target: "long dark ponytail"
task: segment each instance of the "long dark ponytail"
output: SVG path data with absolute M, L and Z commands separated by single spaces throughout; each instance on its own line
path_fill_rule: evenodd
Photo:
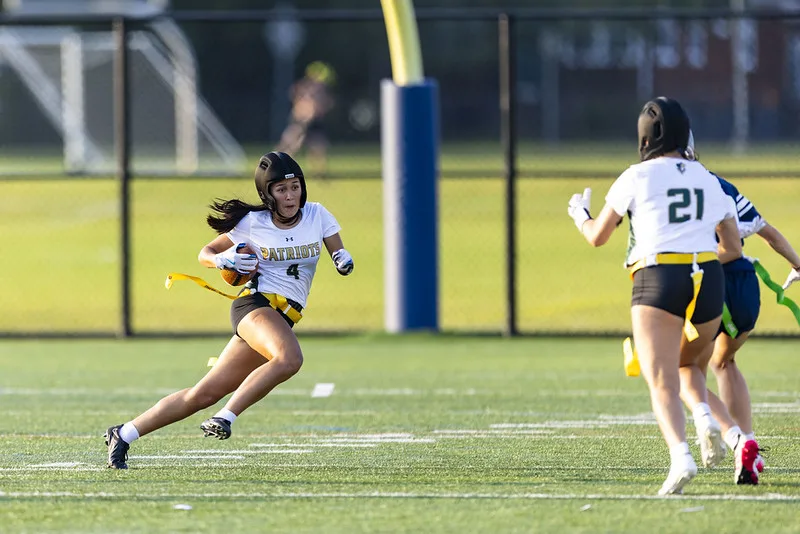
M 256 205 L 247 203 L 238 199 L 225 200 L 217 199 L 209 206 L 214 213 L 208 215 L 206 219 L 208 225 L 220 235 L 231 231 L 246 215 L 252 211 L 263 211 L 269 209 L 263 204 Z

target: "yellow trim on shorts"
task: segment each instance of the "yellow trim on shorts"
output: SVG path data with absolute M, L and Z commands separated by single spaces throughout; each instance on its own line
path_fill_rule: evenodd
M 691 275 L 693 286 L 693 296 L 686 309 L 684 326 L 683 330 L 686 337 L 689 342 L 693 341 L 699 337 L 697 330 L 690 320 L 695 311 L 697 298 L 701 289 L 704 271 L 697 264 L 717 260 L 719 256 L 714 252 L 701 252 L 699 253 L 666 253 L 656 254 L 654 259 L 655 263 L 648 263 L 648 258 L 644 258 L 639 260 L 629 267 L 630 276 L 632 280 L 635 272 L 648 266 L 652 266 L 662 264 L 677 264 L 692 265 L 693 269 Z M 652 262 L 653 258 L 651 256 L 650 261 Z
M 289 303 L 286 297 L 275 293 L 260 293 L 268 300 L 270 307 L 281 313 L 291 320 L 296 325 L 302 318 L 302 313 L 293 307 Z M 253 294 L 249 289 L 245 289 L 237 298 L 239 298 Z
M 661 253 L 655 255 L 655 263 L 649 266 L 664 264 L 684 264 L 688 265 L 696 262 L 701 263 L 717 260 L 719 256 L 714 252 L 701 252 L 696 254 L 696 261 L 694 253 Z M 628 268 L 632 280 L 633 274 L 639 270 L 648 266 L 646 257 L 642 258 L 630 266 Z

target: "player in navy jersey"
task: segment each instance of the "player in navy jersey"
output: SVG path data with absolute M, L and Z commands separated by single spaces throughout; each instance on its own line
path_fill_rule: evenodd
M 225 439 L 231 436 L 231 425 L 240 414 L 268 394 L 271 390 L 297 373 L 303 362 L 303 355 L 292 327 L 300 320 L 322 250 L 328 251 L 339 274 L 348 275 L 353 271 L 353 258 L 343 246 L 338 222 L 321 204 L 307 201 L 306 185 L 302 169 L 290 156 L 282 152 L 272 152 L 262 157 L 255 172 L 255 184 L 262 203 L 255 205 L 236 199 L 215 202 L 206 221 L 219 235 L 200 251 L 198 259 L 202 266 L 234 270 L 244 275 L 256 270 L 258 275 L 253 288 L 244 290 L 231 306 L 232 337 L 211 370 L 194 386 L 169 395 L 127 424 L 109 427 L 105 437 L 108 448 L 108 468 L 127 469 L 127 454 L 130 444 L 141 436 L 178 421 L 212 405 L 233 391 L 225 407 L 200 425 L 205 435 Z M 239 253 L 244 244 L 256 253 Z
M 738 457 L 737 442 L 741 437 L 736 434 L 740 428 L 745 440 L 755 440 L 752 423 L 751 405 L 748 387 L 735 359 L 736 354 L 746 341 L 754 328 L 760 312 L 760 291 L 758 279 L 751 258 L 744 257 L 722 264 L 725 275 L 725 303 L 731 318 L 722 322 L 719 332 L 713 344 L 708 347 L 711 368 L 716 377 L 719 389 L 719 399 L 709 391 L 709 402 L 715 417 L 722 423 L 726 444 L 736 452 L 736 482 L 740 484 L 758 484 L 758 472 L 763 471 L 763 459 L 758 455 L 752 468 Z M 792 283 L 800 278 L 800 258 L 782 233 L 765 221 L 751 201 L 741 194 L 735 186 L 720 176 L 715 174 L 724 192 L 736 202 L 739 232 L 742 240 L 756 233 L 790 263 L 792 269 L 783 287 L 787 289 Z M 691 133 L 687 152 L 690 158 L 698 160 Z M 726 411 L 730 413 L 732 421 L 723 415 Z M 719 406 L 720 399 L 726 406 Z

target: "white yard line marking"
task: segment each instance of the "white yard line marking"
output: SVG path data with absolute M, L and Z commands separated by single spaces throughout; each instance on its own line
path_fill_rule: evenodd
M 796 402 L 792 403 L 752 403 L 752 409 L 753 413 L 765 414 L 776 413 L 800 413 L 800 402 Z
M 319 441 L 322 443 L 339 443 L 343 444 L 348 443 L 426 443 L 436 443 L 436 440 L 432 438 L 337 438 L 336 437 L 329 439 L 323 439 Z
M 494 436 L 521 435 L 551 435 L 555 432 L 551 430 L 497 430 L 475 429 L 439 429 L 432 432 L 434 434 L 438 434 L 444 437 L 450 437 L 450 435 L 481 435 L 489 437 Z
M 438 429 L 428 433 L 436 439 L 525 439 L 534 436 L 542 436 L 542 439 L 551 439 L 555 440 L 589 438 L 615 440 L 632 439 L 631 434 L 609 434 L 597 435 L 593 434 L 577 435 L 573 434 L 561 435 L 555 435 L 555 431 L 542 429 L 511 429 L 507 430 L 493 429 Z M 250 435 L 244 437 L 252 439 L 311 439 L 320 440 L 327 439 L 326 443 L 313 442 L 307 443 L 288 442 L 284 443 L 256 443 L 249 446 L 264 447 L 287 447 L 291 448 L 304 447 L 375 447 L 376 443 L 364 442 L 330 442 L 338 434 L 330 434 L 330 438 L 320 435 L 292 435 L 278 434 L 276 435 Z M 101 438 L 97 435 L 37 434 L 5 434 L 0 439 L 19 438 L 30 439 L 34 438 L 51 439 L 55 438 L 60 439 L 97 440 Z M 800 436 L 772 435 L 758 435 L 757 439 L 765 443 L 769 441 L 800 441 Z M 197 438 L 193 433 L 184 435 L 157 435 L 147 436 L 147 440 L 164 440 Z M 660 435 L 636 435 L 636 439 L 660 439 Z M 218 453 L 223 451 L 214 451 Z
M 422 390 L 417 390 L 409 388 L 372 389 L 364 388 L 355 388 L 357 389 L 347 390 L 348 394 L 360 396 L 409 396 L 420 395 L 424 393 Z
M 342 433 L 331 434 L 334 436 L 344 438 L 363 438 L 367 439 L 376 438 L 410 438 L 415 436 L 411 433 L 368 433 L 364 434 L 356 433 L 340 432 Z M 321 435 L 320 437 L 330 437 L 327 435 Z
M 634 439 L 638 440 L 643 439 L 664 439 L 660 436 L 643 436 L 605 435 L 595 435 L 591 434 L 583 435 L 577 435 L 571 434 L 569 435 L 547 435 L 542 437 L 542 439 L 559 440 L 587 439 L 598 440 L 629 440 Z M 496 433 L 497 434 L 482 433 L 458 435 L 441 435 L 441 439 L 466 439 L 479 438 L 483 439 L 496 438 L 506 439 L 510 438 L 521 439 L 530 438 L 532 434 L 537 434 L 534 432 L 526 432 L 522 432 Z
M 576 420 L 554 421 L 547 421 L 539 423 L 509 423 L 491 424 L 489 428 L 496 429 L 508 429 L 519 428 L 570 429 L 574 428 L 583 429 L 591 429 L 608 428 L 612 426 L 657 425 L 656 421 L 652 420 L 638 419 L 630 419 L 620 420 L 605 419 L 601 420 Z
M 31 465 L 28 467 L 41 468 L 69 468 L 76 467 L 80 465 L 85 465 L 81 462 L 53 462 L 55 463 L 35 464 Z
M 313 398 L 322 398 L 331 396 L 333 392 L 335 387 L 335 383 L 317 383 L 312 391 L 311 396 Z
M 107 469 L 104 467 L 46 467 L 24 466 L 19 467 L 4 467 L 0 468 L 0 472 L 36 471 L 67 471 L 71 472 L 84 471 L 101 471 Z
M 792 392 L 786 391 L 758 391 L 751 394 L 754 398 L 765 397 L 770 397 L 793 398 L 798 399 L 800 396 L 796 391 Z
M 194 456 L 174 455 L 153 455 L 129 456 L 129 459 L 134 460 L 166 459 L 189 460 L 198 460 L 221 459 L 244 459 L 244 456 L 239 456 L 219 454 L 215 455 Z
M 255 443 L 248 445 L 251 447 L 307 447 L 311 448 L 320 447 L 360 448 L 372 448 L 378 446 L 374 443 L 329 443 L 319 442 L 317 443 L 309 443 L 305 444 L 295 443 L 282 444 L 262 443 Z
M 381 492 L 347 493 L 325 492 L 316 493 L 308 492 L 266 493 L 262 492 L 246 493 L 130 493 L 90 492 L 85 493 L 73 492 L 8 492 L 0 491 L 0 498 L 35 498 L 71 497 L 88 499 L 99 498 L 105 499 L 116 498 L 123 500 L 138 499 L 262 499 L 266 498 L 281 499 L 448 499 L 549 500 L 563 500 L 670 501 L 741 501 L 768 502 L 800 502 L 800 495 L 787 495 L 772 493 L 757 495 L 730 494 L 710 495 L 705 494 L 676 496 L 604 494 L 490 493 L 451 493 Z
M 572 471 L 597 471 L 598 469 L 625 472 L 633 472 L 668 471 L 669 465 L 649 467 L 645 466 L 590 466 L 536 465 L 532 464 L 522 468 L 529 469 Z M 85 465 L 71 468 L 63 467 L 59 468 L 30 466 L 10 467 L 0 467 L 0 472 L 35 471 L 107 471 L 105 466 L 93 466 Z M 323 468 L 352 469 L 351 465 L 327 463 L 269 463 L 270 468 Z M 210 467 L 243 468 L 243 464 L 226 464 L 217 462 L 197 463 L 188 464 L 181 462 L 180 467 Z M 466 470 L 485 469 L 485 467 L 465 464 L 455 468 L 451 466 L 445 467 L 425 466 L 425 470 Z M 795 473 L 800 472 L 800 468 L 766 466 L 766 472 Z M 408 469 L 419 468 L 419 466 L 403 465 L 385 465 L 383 466 L 371 466 L 370 469 Z M 145 468 L 176 468 L 177 463 L 148 463 Z M 236 459 L 236 457 L 229 456 L 224 459 Z
M 199 450 L 181 451 L 185 454 L 197 454 L 206 455 L 218 453 L 223 454 L 222 458 L 230 458 L 235 457 L 229 455 L 244 454 L 303 454 L 313 452 L 313 451 L 306 449 L 268 449 L 266 450 Z M 196 457 L 199 458 L 205 458 L 209 456 Z
M 377 411 L 369 410 L 336 411 L 328 410 L 295 410 L 291 412 L 294 415 L 326 416 L 373 416 L 379 413 Z

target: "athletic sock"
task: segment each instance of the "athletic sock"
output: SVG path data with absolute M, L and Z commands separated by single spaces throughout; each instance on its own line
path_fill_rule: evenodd
M 754 432 L 753 432 L 745 434 L 746 441 L 747 440 L 755 440 L 755 436 Z
M 237 416 L 231 411 L 223 407 L 214 417 L 218 417 L 226 420 L 231 424 L 236 421 Z
M 130 444 L 134 441 L 140 437 L 138 431 L 132 422 L 125 423 L 120 429 L 119 434 L 120 438 L 127 443 Z
M 670 447 L 670 458 L 673 465 L 685 462 L 685 456 L 690 455 L 689 444 L 685 441 Z
M 743 435 L 739 426 L 733 426 L 725 433 L 724 437 L 724 441 L 731 451 L 735 450 L 738 444 L 740 439 Z
M 700 429 L 708 427 L 710 423 L 713 419 L 709 405 L 706 403 L 698 403 L 692 410 L 693 417 L 696 428 Z

